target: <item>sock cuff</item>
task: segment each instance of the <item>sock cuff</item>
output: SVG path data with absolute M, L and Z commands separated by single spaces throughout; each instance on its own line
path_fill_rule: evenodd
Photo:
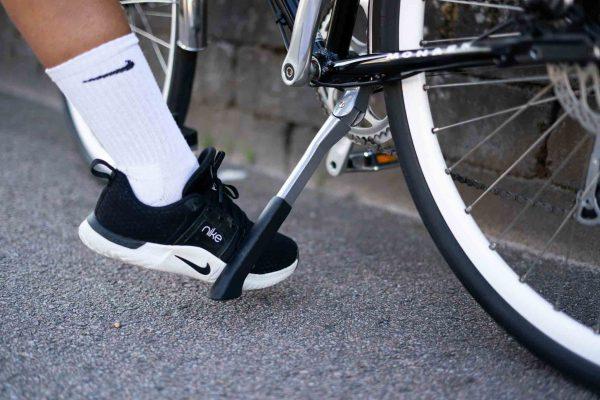
M 196 170 L 199 166 L 198 161 L 191 151 L 189 152 L 190 158 L 182 154 L 177 158 L 178 162 L 174 164 L 171 163 L 172 160 L 164 160 L 160 162 L 146 163 L 141 161 L 134 164 L 116 165 L 114 166 L 131 179 L 136 180 L 144 179 L 148 176 L 153 177 L 160 177 L 160 179 L 168 181 L 182 176 L 186 182 Z
M 163 206 L 178 201 L 181 197 L 186 183 L 197 169 L 198 164 L 194 157 L 190 157 L 195 161 L 187 165 L 183 164 L 168 168 L 166 166 L 159 164 L 136 165 L 123 168 L 122 172 L 126 175 L 134 193 L 138 199 L 148 205 L 155 206 Z
M 128 49 L 129 48 L 138 44 L 138 40 L 134 32 L 104 43 L 99 46 L 85 52 L 52 68 L 46 69 L 46 72 L 54 82 L 58 82 L 96 65 Z

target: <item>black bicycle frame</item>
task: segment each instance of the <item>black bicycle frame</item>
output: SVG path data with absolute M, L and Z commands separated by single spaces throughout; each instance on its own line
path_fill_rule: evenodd
M 483 38 L 473 43 L 454 44 L 446 46 L 422 48 L 382 54 L 370 54 L 349 58 L 349 50 L 359 4 L 359 0 L 335 0 L 331 13 L 330 25 L 326 43 L 316 42 L 313 51 L 313 63 L 318 74 L 312 77 L 311 84 L 315 86 L 349 87 L 369 85 L 379 85 L 386 82 L 402 79 L 416 73 L 441 70 L 449 70 L 490 65 L 505 67 L 563 62 L 588 62 L 592 60 L 600 60 L 600 48 L 586 33 L 547 33 L 534 35 L 526 34 L 517 37 L 498 39 Z M 292 31 L 299 0 L 269 0 L 275 11 L 287 46 L 288 36 Z
M 349 48 L 358 9 L 359 5 L 359 0 L 336 0 L 332 8 L 332 13 L 329 33 L 326 48 L 334 54 L 338 54 L 340 58 L 346 57 Z M 281 26 L 287 28 L 287 32 L 282 32 L 284 41 L 287 47 L 289 41 L 288 38 L 292 31 L 296 15 L 298 8 L 299 0 L 269 0 L 276 16 L 276 22 Z
M 292 31 L 299 4 L 298 0 L 270 0 L 286 43 L 288 35 L 292 33 L 288 58 L 283 65 L 282 78 L 290 80 L 290 86 L 305 84 L 308 76 L 313 85 L 338 85 L 355 86 L 379 84 L 389 79 L 401 79 L 411 74 L 434 69 L 445 69 L 494 63 L 501 65 L 532 63 L 544 63 L 550 60 L 589 60 L 591 55 L 596 59 L 600 58 L 600 51 L 586 35 L 563 35 L 532 37 L 525 36 L 502 41 L 492 40 L 486 41 L 484 37 L 469 43 L 436 48 L 424 48 L 350 58 L 348 52 L 359 2 L 355 0 L 335 0 L 332 12 L 332 20 L 326 44 L 317 38 L 314 44 L 306 40 L 308 34 L 314 35 L 319 11 L 314 3 L 303 3 L 298 14 L 302 19 L 307 19 L 306 26 L 296 26 L 296 32 Z M 241 296 L 244 282 L 256 262 L 290 212 L 292 206 L 329 149 L 344 136 L 366 111 L 374 88 L 355 87 L 345 90 L 343 97 L 314 137 L 304 154 L 280 190 L 265 208 L 239 248 L 211 288 L 210 297 L 215 300 L 229 300 Z

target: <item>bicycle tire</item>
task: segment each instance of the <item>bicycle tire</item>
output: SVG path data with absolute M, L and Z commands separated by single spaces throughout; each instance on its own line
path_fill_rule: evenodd
M 437 203 L 421 166 L 413 137 L 416 132 L 412 133 L 406 109 L 403 82 L 385 85 L 384 89 L 388 116 L 396 148 L 406 182 L 419 214 L 438 248 L 454 273 L 469 292 L 491 317 L 520 343 L 536 355 L 567 375 L 597 390 L 600 389 L 600 365 L 585 358 L 564 347 L 535 326 L 507 302 L 505 297 L 500 295 L 474 264 L 455 236 Z M 401 3 L 408 0 L 373 0 L 371 7 L 371 40 L 372 52 L 384 52 L 395 51 L 400 48 L 400 39 Z

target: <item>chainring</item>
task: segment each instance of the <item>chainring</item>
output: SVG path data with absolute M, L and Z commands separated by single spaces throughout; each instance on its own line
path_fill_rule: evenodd
M 374 104 L 370 104 L 362 121 L 357 125 L 352 127 L 347 136 L 350 140 L 359 145 L 380 153 L 392 153 L 395 151 L 387 116 L 384 112 L 376 113 Z M 317 92 L 318 98 L 326 114 L 330 116 L 344 91 L 328 87 L 318 87 Z M 359 55 L 367 54 L 369 45 L 355 36 L 352 39 L 350 50 Z M 323 39 L 326 39 L 330 23 L 332 10 L 331 9 L 325 14 L 319 29 L 319 33 Z M 361 0 L 359 12 L 363 12 L 368 15 L 369 0 Z

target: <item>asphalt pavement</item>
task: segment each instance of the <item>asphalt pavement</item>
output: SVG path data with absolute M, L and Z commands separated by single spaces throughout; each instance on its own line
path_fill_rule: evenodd
M 443 261 L 419 220 L 314 190 L 304 192 L 282 230 L 299 241 L 301 263 L 293 278 L 273 288 L 246 294 L 241 300 L 218 304 L 206 299 L 207 285 L 184 277 L 139 269 L 97 256 L 80 243 L 75 229 L 93 207 L 102 186 L 88 174 L 61 113 L 17 98 L 0 95 L 0 398 L 89 398 L 258 398 L 374 398 L 477 398 L 504 399 L 593 398 L 593 394 L 569 381 L 525 350 L 499 328 L 464 290 Z M 254 217 L 282 182 L 251 170 L 247 180 L 236 183 L 241 192 L 240 204 Z

